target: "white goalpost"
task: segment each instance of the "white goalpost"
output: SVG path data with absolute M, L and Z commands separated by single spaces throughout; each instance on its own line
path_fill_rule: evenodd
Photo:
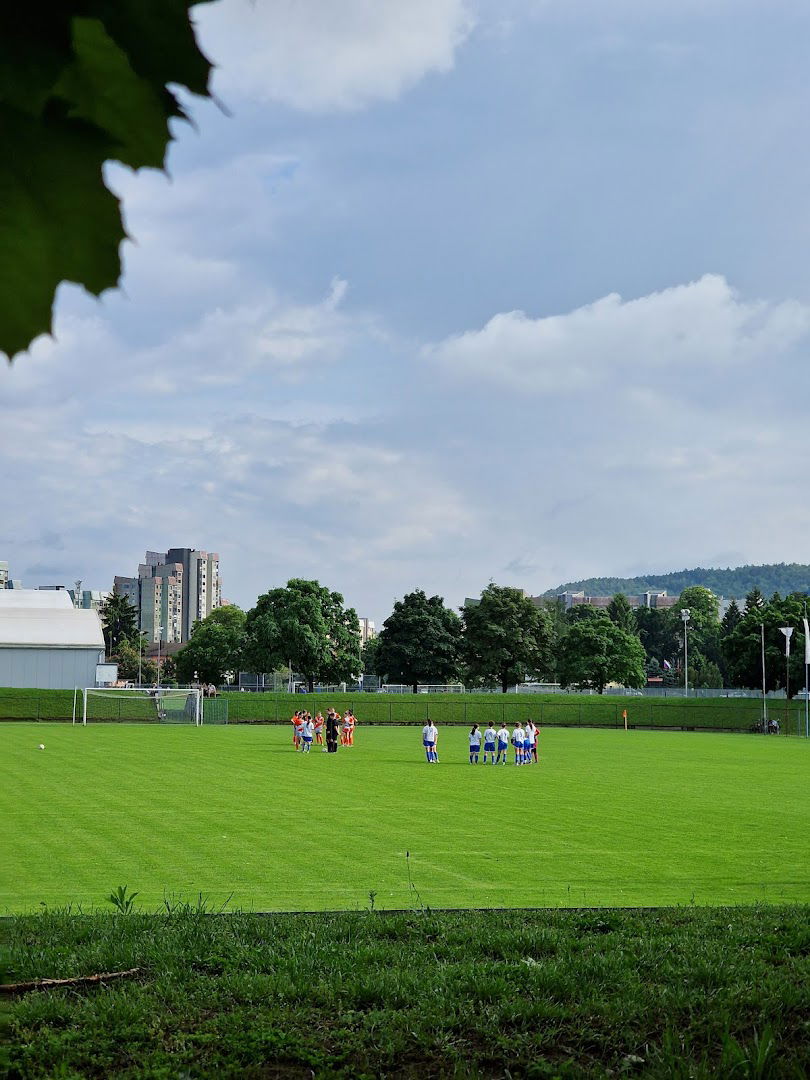
M 200 726 L 203 720 L 201 691 L 197 688 L 92 688 L 74 689 L 73 724 L 85 725 L 89 722 L 118 722 L 188 724 Z

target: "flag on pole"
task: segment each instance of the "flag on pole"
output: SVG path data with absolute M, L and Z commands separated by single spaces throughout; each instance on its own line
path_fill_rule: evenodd
M 803 620 L 805 643 L 805 664 L 810 665 L 810 627 L 808 623 L 808 618 L 804 616 Z
M 663 668 L 668 671 L 672 670 L 672 666 L 669 661 L 665 660 L 663 660 Z

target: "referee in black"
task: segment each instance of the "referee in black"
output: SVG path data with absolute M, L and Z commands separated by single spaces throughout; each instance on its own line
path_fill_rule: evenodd
M 327 751 L 330 753 L 336 753 L 338 748 L 338 741 L 340 718 L 331 707 L 327 713 L 325 728 L 326 728 L 326 739 Z

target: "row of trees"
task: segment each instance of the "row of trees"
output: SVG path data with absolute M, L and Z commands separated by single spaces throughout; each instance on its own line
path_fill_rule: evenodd
M 794 691 L 802 683 L 804 594 L 765 599 L 757 588 L 749 593 L 742 610 L 733 602 L 721 622 L 718 616 L 718 599 L 707 589 L 697 586 L 684 589 L 673 609 L 632 609 L 625 595 L 616 594 L 604 610 L 581 604 L 565 611 L 556 599 L 538 605 L 517 589 L 490 584 L 477 601 L 456 613 L 440 598 L 416 589 L 397 602 L 377 637 L 361 652 L 357 612 L 344 606 L 343 597 L 314 581 L 294 579 L 264 594 L 247 614 L 233 605 L 218 609 L 195 626 L 189 643 L 175 656 L 176 674 L 181 681 L 198 680 L 221 684 L 229 672 L 294 670 L 304 675 L 311 690 L 317 682 L 340 683 L 364 673 L 388 682 L 409 684 L 463 682 L 468 685 L 505 689 L 527 680 L 558 682 L 567 688 L 604 690 L 611 681 L 637 689 L 653 676 L 670 685 L 684 682 L 682 609 L 688 609 L 689 684 L 697 687 L 761 686 L 761 636 L 764 628 L 767 690 L 782 688 L 785 682 L 784 639 L 778 628 L 789 625 L 797 629 L 789 678 Z M 131 678 L 139 644 L 134 611 L 124 598 L 113 594 L 104 613 L 108 652 L 119 660 L 122 677 Z M 142 667 L 144 682 L 153 678 L 152 666 Z
M 344 607 L 343 597 L 314 581 L 292 578 L 286 586 L 273 589 L 259 597 L 255 606 L 247 614 L 234 606 L 219 608 L 195 625 L 189 642 L 176 656 L 177 674 L 180 681 L 190 681 L 196 677 L 205 682 L 221 685 L 226 674 L 246 670 L 263 673 L 287 669 L 303 674 L 311 691 L 315 682 L 340 683 L 356 678 L 361 669 L 361 644 L 358 618 L 354 609 Z
M 480 601 L 462 610 L 460 618 L 438 598 L 415 591 L 396 604 L 378 638 L 365 649 L 365 671 L 402 683 L 463 681 L 469 685 L 506 687 L 530 679 L 559 683 L 565 687 L 602 691 L 611 681 L 634 689 L 645 685 L 650 678 L 659 678 L 664 685 L 684 684 L 684 610 L 688 610 L 688 684 L 699 687 L 738 686 L 756 688 L 762 685 L 761 638 L 764 626 L 766 690 L 785 687 L 784 639 L 779 627 L 794 626 L 794 646 L 790 661 L 789 690 L 803 685 L 804 634 L 802 621 L 807 597 L 799 592 L 783 598 L 777 592 L 767 601 L 758 588 L 749 592 L 742 611 L 734 601 L 720 621 L 718 598 L 704 586 L 684 588 L 673 608 L 632 608 L 624 594 L 616 594 L 604 609 L 580 604 L 566 611 L 557 600 L 548 600 L 540 607 L 518 590 L 491 585 L 482 593 Z
M 289 667 L 304 674 L 311 690 L 315 681 L 342 682 L 355 678 L 362 668 L 359 624 L 355 610 L 343 607 L 343 597 L 313 581 L 292 578 L 285 587 L 274 589 L 259 597 L 254 608 L 246 613 L 234 605 L 218 608 L 194 626 L 189 642 L 173 657 L 163 658 L 163 681 L 175 678 L 184 683 L 196 680 L 221 685 L 229 675 L 243 670 L 270 672 Z M 145 656 L 147 641 L 137 628 L 137 612 L 126 597 L 113 591 L 102 612 L 107 655 L 118 661 L 120 678 L 136 680 L 139 668 L 144 684 L 156 681 L 157 664 Z
M 378 638 L 368 644 L 364 655 L 365 671 L 401 683 L 445 683 L 460 679 L 470 686 L 498 687 L 503 691 L 526 680 L 561 681 L 564 685 L 603 691 L 608 682 L 620 681 L 629 686 L 641 686 L 645 683 L 644 651 L 637 637 L 611 620 L 607 613 L 591 608 L 574 610 L 566 616 L 554 602 L 538 606 L 518 589 L 490 584 L 476 603 L 462 608 L 460 617 L 437 596 L 428 597 L 418 589 L 397 602 L 391 615 L 384 623 Z
M 689 610 L 688 637 L 689 684 L 698 687 L 740 686 L 753 689 L 762 687 L 762 642 L 764 633 L 766 690 L 785 688 L 785 640 L 779 628 L 791 626 L 794 630 L 793 648 L 790 660 L 789 692 L 797 690 L 804 682 L 803 664 L 804 650 L 803 620 L 807 596 L 802 592 L 783 597 L 775 593 L 767 600 L 757 587 L 749 592 L 741 609 L 734 600 L 720 620 L 718 598 L 707 588 L 692 587 L 684 590 L 673 608 L 663 610 L 641 609 L 628 613 L 635 618 L 636 631 L 645 650 L 647 674 L 683 684 L 684 679 L 682 610 Z

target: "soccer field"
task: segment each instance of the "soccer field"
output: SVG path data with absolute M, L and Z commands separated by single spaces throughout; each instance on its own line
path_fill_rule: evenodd
M 333 754 L 295 754 L 287 727 L 72 726 L 40 724 L 3 725 L 0 731 L 0 809 L 5 825 L 0 864 L 0 913 L 31 911 L 44 904 L 104 907 L 106 896 L 119 884 L 139 893 L 137 904 L 154 910 L 165 897 L 193 901 L 202 892 L 211 903 L 249 910 L 367 909 L 372 892 L 376 908 L 414 907 L 618 906 L 810 901 L 810 746 L 806 742 L 737 735 L 547 729 L 541 735 L 539 767 L 467 765 L 467 730 L 442 728 L 439 766 L 425 764 L 419 728 L 358 728 L 356 747 Z

